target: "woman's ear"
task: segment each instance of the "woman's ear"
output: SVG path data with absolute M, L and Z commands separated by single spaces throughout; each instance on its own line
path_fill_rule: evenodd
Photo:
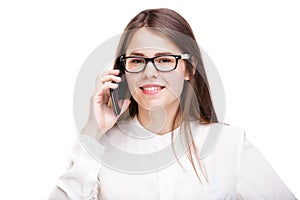
M 191 63 L 193 67 L 192 72 L 194 76 L 195 74 L 197 65 L 198 65 L 197 59 L 193 56 L 191 58 Z
M 185 76 L 184 78 L 185 80 L 189 80 L 190 79 L 190 75 L 192 74 L 190 74 L 191 72 L 194 77 L 196 71 L 197 61 L 193 55 L 188 62 L 192 65 L 192 69 L 190 70 L 186 70 Z

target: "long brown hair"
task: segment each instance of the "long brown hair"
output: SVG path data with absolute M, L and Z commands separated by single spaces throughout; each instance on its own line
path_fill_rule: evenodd
M 187 155 L 200 182 L 202 182 L 196 169 L 194 159 L 196 160 L 206 180 L 207 180 L 207 176 L 205 170 L 200 162 L 199 155 L 193 138 L 189 121 L 191 118 L 199 120 L 199 123 L 206 124 L 213 123 L 217 123 L 218 121 L 212 101 L 206 74 L 199 47 L 197 44 L 193 31 L 187 21 L 178 13 L 172 10 L 164 8 L 158 9 L 148 9 L 141 12 L 132 19 L 126 27 L 119 43 L 117 52 L 117 56 L 125 54 L 127 49 L 128 44 L 134 32 L 140 28 L 147 27 L 156 32 L 164 35 L 176 44 L 182 51 L 191 55 L 191 59 L 189 61 L 185 61 L 186 67 L 190 76 L 188 82 L 185 82 L 181 96 L 180 103 L 180 109 L 176 110 L 178 115 L 180 113 L 182 125 L 180 129 L 181 136 L 184 140 L 189 148 L 187 148 Z M 129 107 L 129 112 L 132 117 L 138 114 L 138 104 L 131 96 L 131 103 Z M 173 122 L 173 131 L 175 127 L 176 116 Z M 173 140 L 173 133 L 172 131 L 172 142 Z

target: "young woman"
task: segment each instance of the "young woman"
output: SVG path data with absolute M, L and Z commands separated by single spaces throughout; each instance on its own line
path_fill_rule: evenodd
M 120 41 L 113 70 L 108 70 L 98 77 L 94 94 L 91 100 L 90 117 L 80 136 L 81 142 L 76 144 L 72 152 L 70 166 L 64 175 L 60 177 L 50 199 L 131 199 L 235 199 L 296 199 L 276 174 L 264 158 L 246 139 L 243 130 L 219 123 L 212 101 L 205 71 L 200 51 L 190 26 L 178 13 L 168 9 L 149 9 L 141 12 L 131 20 L 125 29 Z M 121 101 L 111 96 L 123 95 L 119 92 L 125 93 Z M 120 113 L 116 112 L 119 105 Z

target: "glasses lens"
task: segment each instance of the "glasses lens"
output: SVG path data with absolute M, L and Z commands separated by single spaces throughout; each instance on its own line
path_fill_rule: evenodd
M 154 59 L 155 66 L 156 66 L 158 70 L 163 71 L 169 71 L 173 70 L 176 66 L 176 58 L 173 56 L 160 56 Z
M 132 72 L 136 72 L 140 71 L 144 68 L 145 64 L 145 62 L 144 58 L 138 58 L 134 57 L 136 58 L 126 58 L 125 61 L 125 67 L 127 71 Z

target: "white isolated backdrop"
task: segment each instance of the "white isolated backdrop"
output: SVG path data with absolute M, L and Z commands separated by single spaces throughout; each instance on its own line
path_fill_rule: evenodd
M 249 139 L 267 159 L 281 178 L 296 196 L 300 198 L 300 192 L 298 184 L 300 164 L 299 159 L 300 145 L 299 126 L 300 98 L 298 94 L 300 82 L 298 77 L 300 65 L 299 57 L 300 35 L 299 23 L 300 15 L 298 2 L 293 0 L 279 1 L 264 0 L 242 1 L 235 0 L 219 1 L 184 1 L 100 1 L 19 1 L 0 2 L 0 93 L 0 119 L 1 127 L 0 156 L 1 160 L 0 181 L 1 186 L 0 199 L 47 199 L 58 177 L 63 173 L 67 163 L 69 153 L 77 137 L 77 132 L 73 118 L 73 91 L 77 75 L 84 61 L 93 50 L 104 41 L 121 32 L 130 19 L 143 9 L 150 8 L 167 7 L 175 10 L 185 17 L 192 27 L 200 45 L 207 53 L 215 64 L 223 82 L 226 98 L 226 122 L 232 125 L 244 128 Z

